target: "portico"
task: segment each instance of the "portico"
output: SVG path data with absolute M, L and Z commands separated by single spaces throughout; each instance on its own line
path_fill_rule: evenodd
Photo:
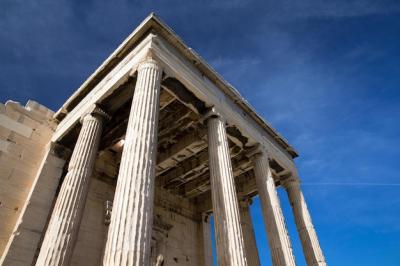
M 287 191 L 308 265 L 326 265 L 325 260 L 300 187 L 300 180 L 293 160 L 299 155 L 279 133 L 260 117 L 244 99 L 168 27 L 152 13 L 71 97 L 53 117 L 59 122 L 50 141 L 72 151 L 65 176 L 59 186 L 59 192 L 53 195 L 54 204 L 43 232 L 43 238 L 35 241 L 38 251 L 31 259 L 38 265 L 80 265 L 72 260 L 78 252 L 76 245 L 85 246 L 84 241 L 79 242 L 80 226 L 88 209 L 91 180 L 99 180 L 113 191 L 110 223 L 98 228 L 105 234 L 104 243 L 92 243 L 93 257 L 100 256 L 99 263 L 106 265 L 173 265 L 212 265 L 209 215 L 213 214 L 218 265 L 226 266 L 259 265 L 259 255 L 255 247 L 255 239 L 248 207 L 252 197 L 258 195 L 260 199 L 273 265 L 296 265 L 276 188 L 282 185 Z M 11 264 L 12 260 L 4 253 L 3 260 Z M 11 240 L 7 250 L 17 248 Z M 24 225 L 22 221 L 15 230 Z

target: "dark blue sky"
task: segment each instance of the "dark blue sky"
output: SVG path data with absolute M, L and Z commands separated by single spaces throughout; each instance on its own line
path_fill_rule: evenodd
M 256 110 L 279 130 L 300 153 L 300 157 L 296 160 L 303 183 L 303 190 L 329 265 L 400 265 L 400 183 L 399 179 L 400 149 L 400 3 L 395 1 L 323 1 L 313 0 L 297 1 L 279 0 L 255 2 L 250 0 L 216 1 L 147 1 L 147 5 L 137 1 L 111 1 L 45 0 L 41 1 L 1 0 L 0 5 L 0 95 L 2 102 L 11 99 L 25 103 L 27 99 L 34 99 L 56 110 L 150 12 L 154 11 L 249 100 Z M 271 265 L 258 200 L 255 200 L 252 210 L 263 265 Z M 305 264 L 290 208 L 284 191 L 279 191 L 298 265 Z

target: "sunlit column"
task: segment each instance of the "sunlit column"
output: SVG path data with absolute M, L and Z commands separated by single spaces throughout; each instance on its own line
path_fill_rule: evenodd
M 96 106 L 92 111 L 85 115 L 82 120 L 82 127 L 73 152 L 68 168 L 68 172 L 64 179 L 42 244 L 36 265 L 69 265 L 79 229 L 88 192 L 90 178 L 92 173 L 102 131 L 104 119 L 108 116 Z
M 240 215 L 242 228 L 245 248 L 247 261 L 249 266 L 260 266 L 260 262 L 259 257 L 255 236 L 251 215 L 249 208 L 253 200 L 249 199 L 244 199 L 239 201 L 240 211 Z
M 210 171 L 211 183 L 212 200 L 215 228 L 216 235 L 217 257 L 218 265 L 223 266 L 238 266 L 247 265 L 244 248 L 243 237 L 240 222 L 238 203 L 234 181 L 226 131 L 225 127 L 225 123 L 220 116 L 215 112 L 211 112 L 207 118 L 208 134 L 209 167 Z
M 260 148 L 253 156 L 254 164 L 254 169 L 257 187 L 260 200 L 269 244 L 273 266 L 282 266 L 295 265 L 295 259 L 293 254 L 291 245 L 280 204 L 280 202 L 276 190 L 270 167 L 267 153 Z
M 318 238 L 312 222 L 311 217 L 309 212 L 302 192 L 300 186 L 299 179 L 291 178 L 282 183 L 286 189 L 288 196 L 294 215 L 296 225 L 302 244 L 304 254 L 308 265 L 319 266 L 325 266 L 326 264 L 324 256 L 318 240 Z
M 115 194 L 111 219 L 103 264 L 108 266 L 115 265 L 128 265 L 145 266 L 150 265 L 151 245 L 151 236 L 153 220 L 153 212 L 155 181 L 155 174 L 159 107 L 160 85 L 162 71 L 157 62 L 151 59 L 146 59 L 138 68 L 138 75 L 130 113 Z

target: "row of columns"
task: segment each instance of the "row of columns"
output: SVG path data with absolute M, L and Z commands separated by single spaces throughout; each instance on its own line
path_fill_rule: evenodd
M 243 233 L 243 237 L 246 254 L 247 262 L 249 266 L 260 266 L 260 261 L 258 251 L 254 229 L 250 211 L 250 206 L 253 200 L 249 199 L 241 199 L 239 202 L 241 224 Z
M 154 197 L 160 86 L 162 70 L 155 60 L 149 58 L 138 66 L 138 76 L 130 113 L 115 194 L 103 265 L 150 265 L 151 235 L 153 220 L 153 207 Z M 237 198 L 224 120 L 215 110 L 211 110 L 207 116 L 209 162 L 218 265 L 225 266 L 260 265 L 255 242 L 254 233 L 247 204 L 239 206 Z M 69 165 L 68 172 L 62 184 L 42 245 L 36 265 L 68 265 L 77 236 L 101 135 L 104 121 L 109 117 L 96 106 L 82 118 L 82 127 Z M 260 149 L 253 154 L 255 175 L 272 257 L 273 265 L 295 265 L 295 262 L 266 152 Z M 325 265 L 325 261 L 302 194 L 298 182 L 290 181 L 286 185 L 305 253 L 308 265 Z M 210 263 L 210 254 L 205 254 L 204 260 Z M 203 245 L 210 245 L 205 240 Z M 210 234 L 204 227 L 204 232 Z

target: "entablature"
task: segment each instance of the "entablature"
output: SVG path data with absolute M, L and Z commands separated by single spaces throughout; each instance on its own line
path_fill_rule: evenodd
M 67 101 L 64 107 L 59 111 L 55 117 L 61 120 L 51 141 L 58 141 L 77 125 L 80 117 L 91 105 L 96 104 L 102 105 L 106 99 L 117 93 L 128 80 L 135 79 L 135 72 L 139 63 L 149 55 L 158 61 L 162 67 L 164 72 L 162 86 L 168 101 L 178 100 L 196 114 L 203 115 L 205 110 L 216 105 L 226 121 L 228 130 L 235 131 L 231 140 L 237 144 L 245 138 L 245 149 L 259 143 L 266 148 L 272 161 L 282 168 L 284 174 L 290 173 L 298 175 L 292 159 L 298 155 L 292 147 L 265 121 L 260 118 L 240 94 L 225 81 L 202 60 L 194 51 L 187 47 L 183 43 L 174 33 L 155 17 L 146 20 L 142 26 L 148 23 L 152 24 L 145 32 L 135 29 L 136 34 L 143 34 L 141 38 L 136 38 L 136 43 L 131 41 L 132 35 L 119 47 L 120 53 L 114 52 L 112 58 L 117 57 L 122 53 L 123 57 L 113 60 L 109 58 L 105 62 L 113 62 L 107 74 L 102 74 L 103 78 L 89 91 L 81 88 L 73 97 L 75 102 L 72 106 L 72 100 Z M 118 97 L 123 101 L 131 98 L 133 90 L 121 93 Z M 80 101 L 76 100 L 80 90 L 82 94 Z M 182 96 L 183 89 L 189 92 Z M 136 46 L 128 48 L 126 43 Z M 108 68 L 103 64 L 100 69 Z M 89 79 L 94 79 L 93 74 Z M 121 127 L 120 132 L 124 132 Z M 123 134 L 119 137 L 123 139 Z M 65 116 L 61 115 L 63 111 Z M 183 53 L 182 49 L 186 49 Z

